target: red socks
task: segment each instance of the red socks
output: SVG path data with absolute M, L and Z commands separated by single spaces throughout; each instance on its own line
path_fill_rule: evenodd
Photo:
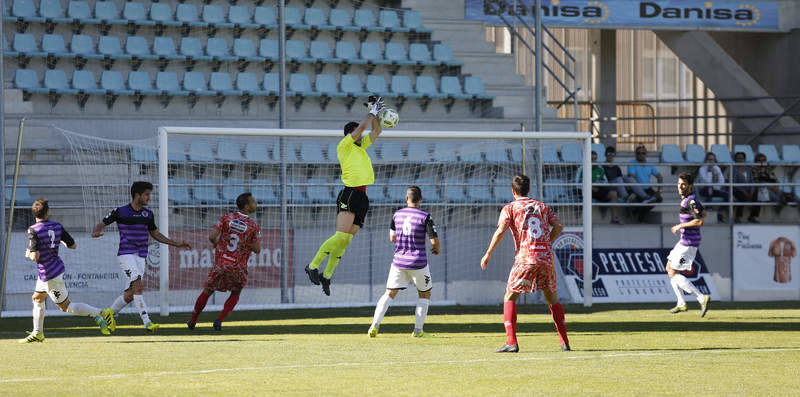
M 560 302 L 549 306 L 551 311 L 552 316 L 558 333 L 561 344 L 568 344 L 569 342 L 567 335 L 567 330 L 566 326 L 565 321 L 564 309 Z
M 199 315 L 203 310 L 206 305 L 208 300 L 211 295 L 203 291 L 197 299 L 192 313 L 191 320 L 192 323 L 196 323 Z
M 504 325 L 506 330 L 507 336 L 507 340 L 506 344 L 511 345 L 517 344 L 516 333 L 517 314 L 516 309 L 516 301 L 506 301 L 504 304 Z M 562 317 L 563 320 L 563 314 Z
M 232 311 L 238 302 L 240 295 L 238 294 L 231 294 L 224 304 L 224 307 L 217 318 L 217 322 L 218 321 L 222 322 L 227 315 Z

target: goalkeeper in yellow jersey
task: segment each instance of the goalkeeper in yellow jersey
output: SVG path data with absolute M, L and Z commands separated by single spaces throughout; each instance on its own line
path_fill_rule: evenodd
M 348 122 L 344 127 L 344 137 L 337 146 L 337 155 L 342 171 L 341 178 L 345 186 L 339 193 L 336 200 L 337 209 L 336 232 L 322 244 L 309 265 L 304 269 L 313 285 L 322 285 L 323 292 L 329 296 L 332 275 L 339 262 L 354 236 L 363 225 L 369 206 L 369 201 L 365 187 L 374 183 L 374 175 L 371 160 L 366 150 L 378 137 L 382 131 L 381 124 L 378 115 L 384 105 L 380 97 L 370 96 L 366 105 L 369 113 L 360 123 Z M 323 260 L 330 255 L 322 277 L 319 273 L 319 268 Z M 372 131 L 367 135 L 363 134 L 369 125 Z

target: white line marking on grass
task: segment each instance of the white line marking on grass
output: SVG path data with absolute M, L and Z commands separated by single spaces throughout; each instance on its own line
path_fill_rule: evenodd
M 574 356 L 554 355 L 550 357 L 527 357 L 493 358 L 458 360 L 407 361 L 393 362 L 345 362 L 322 364 L 299 364 L 253 367 L 223 368 L 196 370 L 135 373 L 124 373 L 86 376 L 86 379 L 107 379 L 131 377 L 168 376 L 179 375 L 196 375 L 244 371 L 250 371 L 339 367 L 378 366 L 382 367 L 427 365 L 436 364 L 457 364 L 480 363 L 515 361 L 540 361 L 569 359 L 574 360 L 658 356 L 689 354 L 725 354 L 748 353 L 772 353 L 777 352 L 800 351 L 800 348 L 773 348 L 757 349 L 736 350 L 720 349 L 685 351 L 651 351 L 631 353 L 617 353 Z M 0 379 L 0 383 L 47 382 L 61 381 L 61 378 L 20 378 Z

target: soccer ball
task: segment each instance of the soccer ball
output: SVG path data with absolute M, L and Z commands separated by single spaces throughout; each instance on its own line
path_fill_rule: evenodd
M 396 110 L 389 108 L 385 108 L 387 109 L 382 110 L 380 114 L 380 120 L 383 127 L 388 128 L 393 128 L 398 124 L 399 120 L 399 115 Z

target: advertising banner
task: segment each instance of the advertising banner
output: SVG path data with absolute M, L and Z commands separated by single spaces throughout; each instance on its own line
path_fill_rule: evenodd
M 597 28 L 686 29 L 775 31 L 779 29 L 779 4 L 775 2 L 748 2 L 728 0 L 701 1 L 691 0 L 602 0 L 598 1 L 580 0 L 542 0 L 543 23 L 548 26 L 560 27 Z M 465 17 L 469 20 L 477 20 L 496 25 L 504 25 L 500 15 L 513 24 L 516 15 L 520 15 L 524 21 L 532 25 L 535 12 L 535 0 L 465 0 Z
M 676 298 L 665 270 L 669 248 L 649 248 L 643 249 L 621 248 L 592 250 L 592 301 L 599 303 L 622 302 L 662 302 L 675 301 Z M 578 301 L 583 299 L 583 238 L 577 233 L 563 233 L 554 243 L 554 248 L 572 297 Z M 683 273 L 702 293 L 711 295 L 712 299 L 720 298 L 700 252 L 698 252 L 692 270 Z
M 736 225 L 734 229 L 734 247 L 733 251 L 734 279 L 734 286 L 735 290 L 752 291 L 767 291 L 796 290 L 800 289 L 800 282 L 798 273 L 797 248 L 800 241 L 800 226 Z

